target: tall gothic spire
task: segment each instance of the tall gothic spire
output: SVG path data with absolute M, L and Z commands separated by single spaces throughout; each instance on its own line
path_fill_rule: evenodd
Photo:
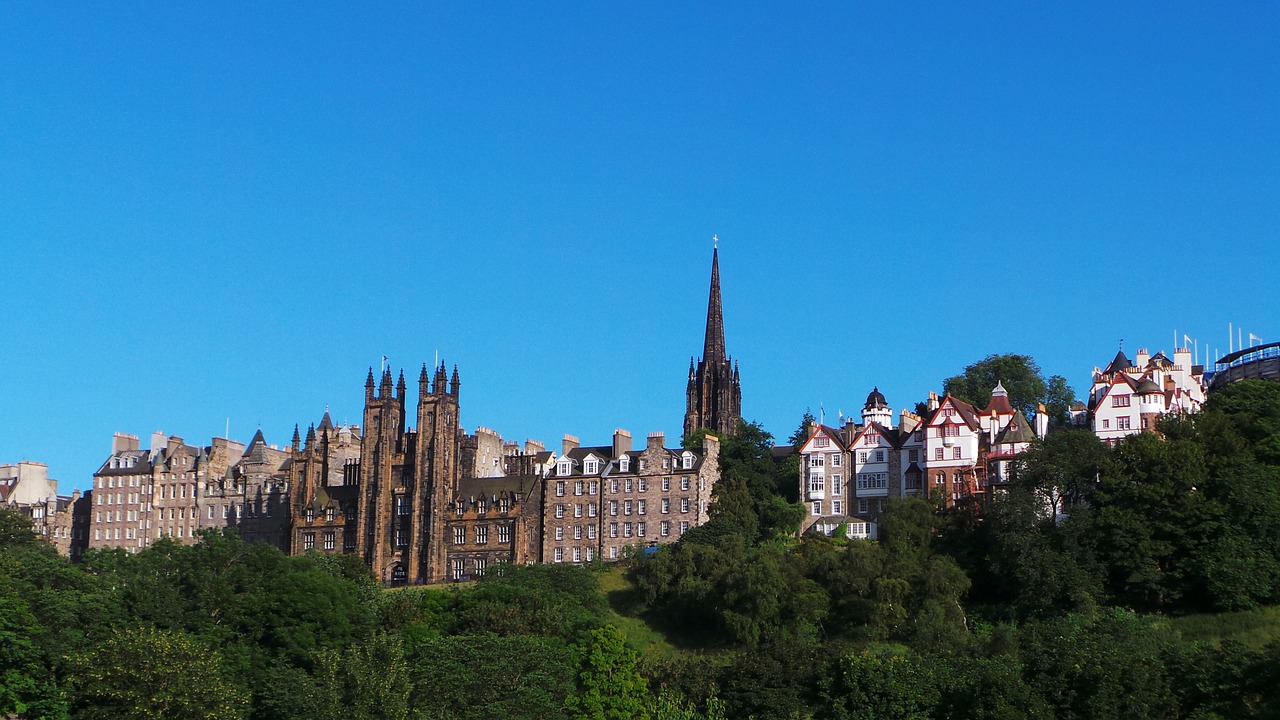
M 718 247 L 713 252 L 713 257 L 703 357 L 703 361 L 708 364 L 717 363 L 723 363 L 726 359 L 726 355 L 718 260 Z

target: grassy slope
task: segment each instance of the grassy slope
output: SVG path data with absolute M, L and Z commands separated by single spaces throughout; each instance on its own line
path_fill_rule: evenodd
M 610 608 L 610 616 L 608 621 L 623 631 L 630 645 L 643 655 L 651 657 L 661 657 L 673 655 L 680 652 L 662 633 L 652 627 L 639 616 L 637 600 L 634 595 L 634 588 L 625 576 L 623 567 L 615 564 L 607 567 L 598 573 L 597 577 L 602 591 L 606 594 Z
M 1234 640 L 1255 649 L 1280 639 L 1280 606 L 1247 611 L 1213 614 L 1192 615 L 1174 618 L 1169 621 L 1172 628 L 1183 640 L 1208 642 L 1216 646 L 1223 640 Z

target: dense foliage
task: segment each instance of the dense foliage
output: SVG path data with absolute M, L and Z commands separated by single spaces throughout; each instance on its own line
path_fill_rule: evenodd
M 58 556 L 12 513 L 0 512 L 0 717 L 49 718 L 654 718 L 1198 718 L 1280 718 L 1280 640 L 1280 614 L 1266 608 L 1280 602 L 1280 384 L 1245 382 L 1214 396 L 1203 412 L 1107 447 L 1087 432 L 1059 431 L 1033 446 L 1018 465 L 1014 486 L 982 508 L 939 509 L 920 499 L 889 502 L 875 542 L 790 535 L 800 509 L 784 493 L 798 478 L 796 466 L 774 461 L 769 434 L 753 424 L 723 443 L 724 473 L 711 521 L 674 544 L 634 558 L 626 571 L 563 566 L 505 567 L 470 585 L 382 591 L 352 557 L 291 556 L 220 533 L 207 533 L 193 547 L 162 541 L 140 553 L 92 552 L 77 566 Z M 1187 640 L 1183 620 L 1250 617 L 1272 622 L 1231 639 Z M 623 589 L 603 592 L 602 577 Z

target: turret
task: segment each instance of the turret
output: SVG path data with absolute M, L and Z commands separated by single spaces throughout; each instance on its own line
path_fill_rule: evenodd
M 392 375 L 390 369 L 386 368 L 383 372 L 378 392 L 378 396 L 382 398 L 387 398 L 391 397 L 393 384 Z

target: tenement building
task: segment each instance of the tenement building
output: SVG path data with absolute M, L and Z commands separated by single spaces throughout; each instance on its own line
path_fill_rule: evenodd
M 649 433 L 644 450 L 633 450 L 630 432 L 615 429 L 612 445 L 583 447 L 575 436 L 565 435 L 561 455 L 552 459 L 547 476 L 542 541 L 544 562 L 586 563 L 597 559 L 617 560 L 628 552 L 679 540 L 690 529 L 707 521 L 714 486 L 719 479 L 719 440 L 713 435 L 705 436 L 702 450 L 666 448 L 664 433 Z
M 903 410 L 896 426 L 884 397 L 876 387 L 868 396 L 859 424 L 852 417 L 841 427 L 835 428 L 816 423 L 810 426 L 807 440 L 797 449 L 802 459 L 799 479 L 801 496 L 808 510 L 799 532 L 815 531 L 830 535 L 840 531 L 849 537 L 875 538 L 887 498 L 918 496 L 932 498 L 950 507 L 963 502 L 981 506 L 997 488 L 1008 483 L 1011 462 L 1029 447 L 1031 440 L 1046 433 L 1049 419 L 1042 405 L 1031 424 L 1010 402 L 1003 386 L 997 385 L 987 406 L 981 409 L 952 396 L 929 395 L 925 417 Z

